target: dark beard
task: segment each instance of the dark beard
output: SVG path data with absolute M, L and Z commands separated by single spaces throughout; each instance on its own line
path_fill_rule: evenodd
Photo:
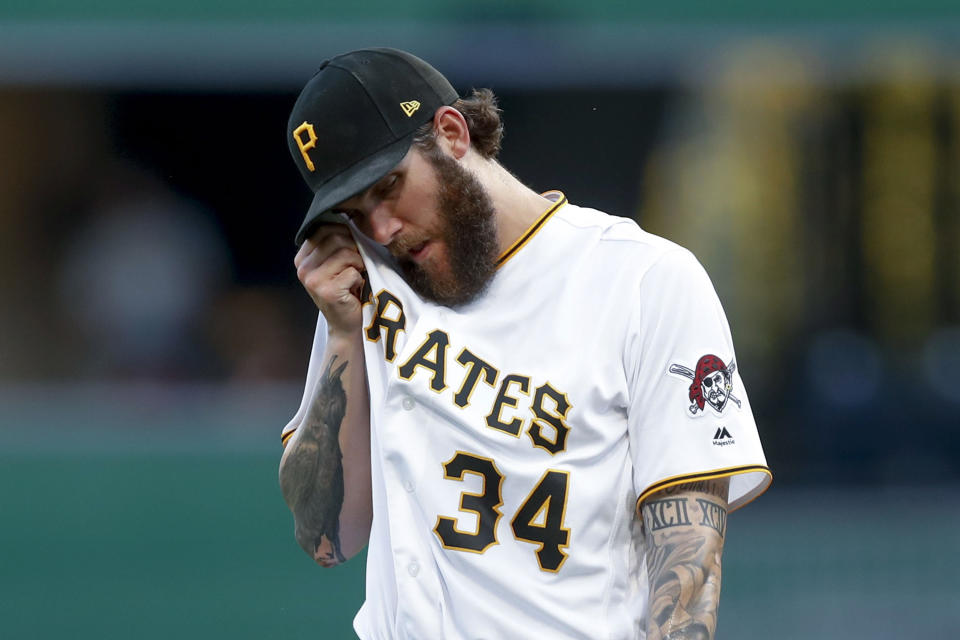
M 437 200 L 440 221 L 434 231 L 445 246 L 450 271 L 439 277 L 432 276 L 419 265 L 409 259 L 400 259 L 400 266 L 407 281 L 415 292 L 423 298 L 450 307 L 466 304 L 486 291 L 495 273 L 498 250 L 494 209 L 491 199 L 475 176 L 438 148 L 424 153 L 435 171 L 439 185 Z

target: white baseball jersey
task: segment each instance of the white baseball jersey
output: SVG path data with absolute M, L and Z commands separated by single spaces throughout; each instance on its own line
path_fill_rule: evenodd
M 367 559 L 366 599 L 353 624 L 362 639 L 429 639 L 582 638 L 590 640 L 644 638 L 647 586 L 638 503 L 657 490 L 685 482 L 730 476 L 730 509 L 744 505 L 764 491 L 771 480 L 736 362 L 727 321 L 707 274 L 688 250 L 641 230 L 633 221 L 568 204 L 560 192 L 548 193 L 553 205 L 502 257 L 488 292 L 472 303 L 454 310 L 419 299 L 395 270 L 386 250 L 355 232 L 373 295 L 363 308 L 366 367 L 370 393 L 373 520 Z M 319 377 L 325 330 L 320 319 L 303 406 Z M 286 436 L 298 425 L 303 409 L 283 431 Z

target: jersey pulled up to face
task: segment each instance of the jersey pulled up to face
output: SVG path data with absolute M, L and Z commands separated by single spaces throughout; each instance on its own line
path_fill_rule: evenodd
M 410 289 L 382 248 L 357 234 L 371 289 L 363 308 L 365 355 L 371 402 L 371 445 L 374 518 L 367 559 L 366 600 L 354 623 L 362 639 L 557 638 L 642 638 L 648 588 L 636 505 L 656 490 L 699 479 L 731 476 L 729 501 L 733 510 L 762 493 L 770 479 L 747 397 L 741 382 L 724 313 L 705 271 L 688 251 L 639 229 L 634 222 L 568 204 L 560 193 L 550 193 L 554 204 L 503 257 L 488 292 L 468 305 L 452 309 L 422 301 Z M 322 325 L 311 358 L 307 395 L 322 357 Z

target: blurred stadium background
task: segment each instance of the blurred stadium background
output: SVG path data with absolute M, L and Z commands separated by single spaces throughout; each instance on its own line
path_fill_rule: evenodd
M 328 0 L 224 1 L 2 0 L 0 18 L 0 638 L 349 638 L 352 615 L 362 601 L 363 559 L 334 570 L 317 569 L 297 548 L 276 481 L 280 428 L 297 407 L 316 313 L 294 278 L 292 238 L 310 198 L 284 148 L 285 118 L 300 87 L 324 58 L 360 46 L 404 47 L 433 62 L 463 91 L 489 85 L 500 95 L 507 125 L 502 161 L 537 190 L 560 188 L 574 201 L 626 216 L 692 249 L 708 268 L 727 309 L 775 482 L 765 497 L 731 517 L 718 639 L 955 638 L 960 627 L 960 514 L 960 209 L 960 7 L 955 0 L 641 2 L 374 0 L 347 4 Z

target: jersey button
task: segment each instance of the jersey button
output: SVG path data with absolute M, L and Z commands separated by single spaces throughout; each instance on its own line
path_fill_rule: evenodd
M 420 568 L 418 562 L 411 562 L 408 566 L 408 572 L 411 577 L 417 577 Z
M 411 481 L 410 480 L 406 480 L 403 485 L 404 489 L 409 493 L 413 493 L 414 491 L 414 487 Z
M 408 411 L 413 410 L 415 406 L 415 402 L 412 398 L 408 397 L 404 397 L 401 403 L 404 410 Z

